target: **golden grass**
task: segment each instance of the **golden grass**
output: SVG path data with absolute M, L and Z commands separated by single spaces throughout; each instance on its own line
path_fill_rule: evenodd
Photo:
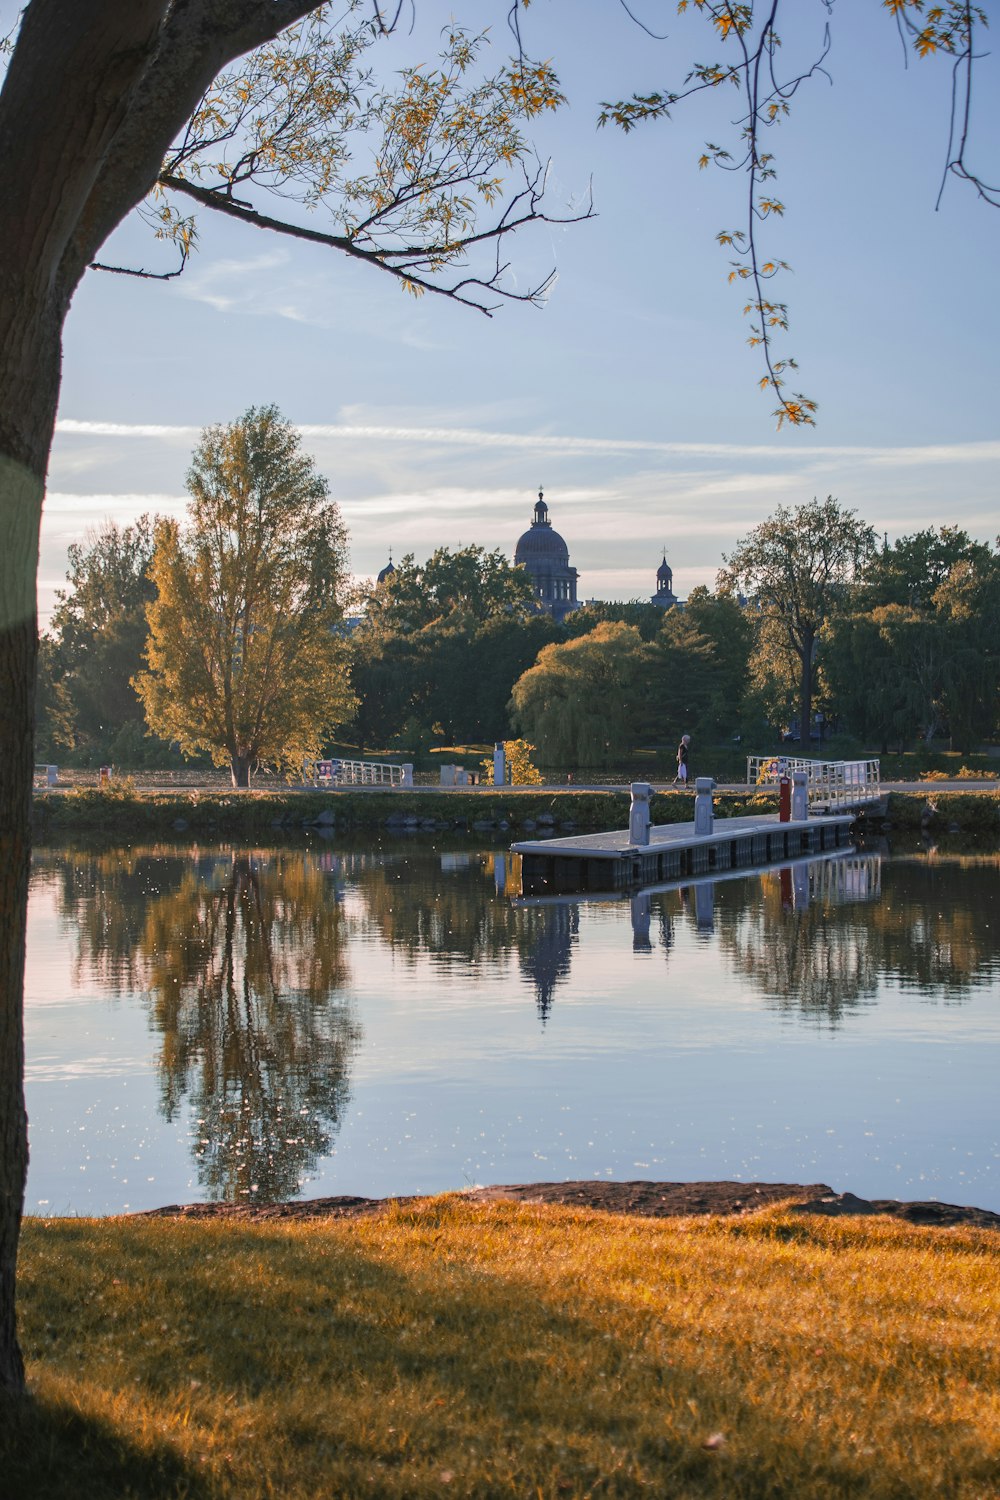
M 352 1221 L 301 1221 L 28 1220 L 23 1238 L 21 1319 L 33 1400 L 3 1414 L 0 1483 L 22 1497 L 230 1497 L 455 1496 L 578 1497 L 985 1497 L 1000 1495 L 1000 1238 L 987 1231 L 920 1229 L 883 1219 L 823 1220 L 772 1210 L 744 1219 L 659 1221 L 445 1198 Z

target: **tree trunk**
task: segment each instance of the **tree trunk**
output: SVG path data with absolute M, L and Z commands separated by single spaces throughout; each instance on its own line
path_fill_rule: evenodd
M 34 678 L 37 648 L 35 588 L 41 503 L 58 398 L 62 326 L 75 288 L 105 238 L 152 186 L 165 150 L 220 67 L 300 18 L 314 0 L 205 6 L 148 0 L 34 0 L 25 9 L 0 94 L 0 1391 L 23 1391 L 23 1366 L 16 1340 L 14 1278 L 27 1163 L 22 1008 L 33 752 Z
M 14 1292 L 17 1250 L 27 1170 L 27 1124 L 24 1097 L 23 987 L 34 732 L 34 682 L 37 650 L 36 577 L 44 474 L 56 411 L 60 347 L 59 318 L 32 316 L 5 299 L 0 302 L 0 562 L 0 1390 L 23 1391 L 24 1371 L 16 1336 Z M 34 353 L 33 380 L 25 380 L 27 349 Z
M 247 756 L 233 755 L 231 759 L 231 773 L 233 789 L 249 789 L 250 783 L 251 757 Z
M 800 732 L 801 754 L 808 755 L 810 747 L 812 704 L 813 672 L 813 661 L 815 649 L 815 639 L 809 635 L 804 641 L 800 656 L 801 671 L 800 682 Z

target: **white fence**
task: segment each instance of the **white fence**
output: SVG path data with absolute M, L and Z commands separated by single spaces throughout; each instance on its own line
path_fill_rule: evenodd
M 880 777 L 880 762 L 877 758 L 851 761 L 820 761 L 784 755 L 762 757 L 752 756 L 747 758 L 747 785 L 752 788 L 776 788 L 782 776 L 791 776 L 793 771 L 805 771 L 808 777 L 807 793 L 810 810 L 831 811 L 873 804 L 881 800 Z
M 303 769 L 303 784 L 332 787 L 344 785 L 371 785 L 413 787 L 413 764 L 400 765 L 389 763 L 360 760 L 331 759 L 307 762 Z

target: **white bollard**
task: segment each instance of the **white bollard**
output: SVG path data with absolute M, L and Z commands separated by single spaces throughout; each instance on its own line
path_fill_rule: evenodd
M 712 791 L 715 783 L 711 777 L 701 777 L 696 779 L 695 787 L 696 791 L 694 810 L 694 832 L 696 836 L 705 836 L 713 834 L 714 818 L 712 798 Z
M 506 784 L 506 763 L 503 742 L 495 742 L 493 762 L 494 767 L 493 780 L 496 786 Z
M 649 783 L 638 782 L 630 784 L 631 802 L 629 822 L 629 844 L 644 847 L 649 844 L 650 813 L 649 804 L 652 789 Z
M 803 821 L 808 819 L 808 772 L 800 770 L 792 771 L 791 816 L 792 821 Z
M 413 788 L 413 763 L 404 763 L 402 766 L 402 779 L 400 785 L 405 788 Z

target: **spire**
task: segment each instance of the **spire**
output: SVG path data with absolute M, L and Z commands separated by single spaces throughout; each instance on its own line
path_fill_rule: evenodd
M 542 487 L 540 485 L 538 493 L 538 499 L 534 508 L 533 525 L 552 525 L 548 518 L 548 508 L 545 501 Z

